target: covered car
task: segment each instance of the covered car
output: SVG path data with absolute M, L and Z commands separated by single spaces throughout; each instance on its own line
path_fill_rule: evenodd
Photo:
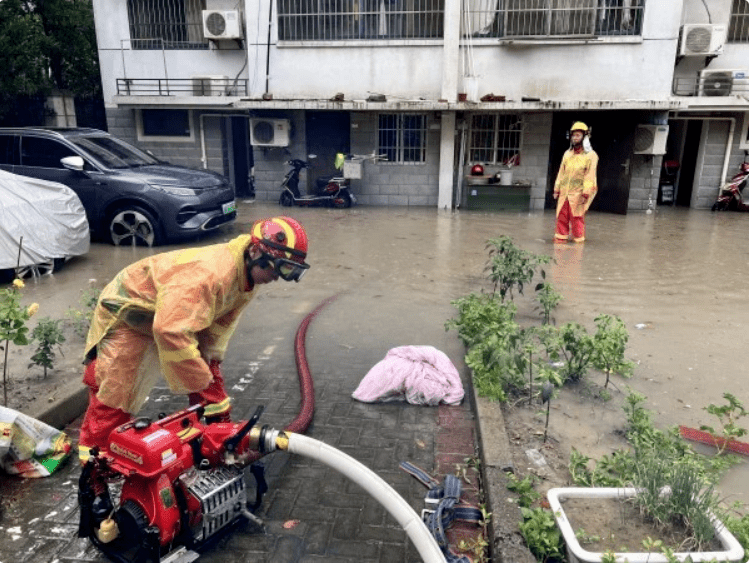
M 19 274 L 36 273 L 50 273 L 71 257 L 88 253 L 90 242 L 89 226 L 83 206 L 77 195 L 69 188 L 59 183 L 19 176 L 0 170 L 0 273 L 0 278 L 5 278 L 20 265 Z

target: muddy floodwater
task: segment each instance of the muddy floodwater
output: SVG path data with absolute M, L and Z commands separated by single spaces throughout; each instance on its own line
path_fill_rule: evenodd
M 485 241 L 503 234 L 512 236 L 518 246 L 535 253 L 551 255 L 556 261 L 547 268 L 551 279 L 564 298 L 555 314 L 557 324 L 578 320 L 592 331 L 596 314 L 607 313 L 621 317 L 629 330 L 628 358 L 638 363 L 632 380 L 615 380 L 621 390 L 626 384 L 648 397 L 647 405 L 659 427 L 682 425 L 697 428 L 706 423 L 717 427 L 717 420 L 703 410 L 708 404 L 723 404 L 722 393 L 731 392 L 749 408 L 749 381 L 747 370 L 749 247 L 745 238 L 749 228 L 749 214 L 718 214 L 707 211 L 663 208 L 651 214 L 639 213 L 624 216 L 594 213 L 588 215 L 587 243 L 553 244 L 554 216 L 552 212 L 521 213 L 447 212 L 425 209 L 355 207 L 349 210 L 307 209 L 281 209 L 273 204 L 240 202 L 238 223 L 198 243 L 209 244 L 229 239 L 256 218 L 282 212 L 295 216 L 309 229 L 311 270 L 300 285 L 307 291 L 369 289 L 362 296 L 386 292 L 399 299 L 424 301 L 424 312 L 434 307 L 441 323 L 450 313 L 449 301 L 486 285 L 482 271 L 486 260 Z M 57 302 L 58 311 L 47 309 L 46 314 L 61 315 L 87 284 L 111 279 L 122 266 L 158 250 L 135 248 L 117 248 L 95 243 L 87 256 L 74 260 L 50 282 L 30 284 L 31 297 Z M 723 494 L 749 504 L 749 473 L 746 462 L 729 473 L 721 486 Z M 595 418 L 607 405 L 597 404 L 566 415 L 571 419 Z M 618 411 L 612 414 L 622 422 L 625 415 Z M 749 419 L 738 422 L 749 429 Z

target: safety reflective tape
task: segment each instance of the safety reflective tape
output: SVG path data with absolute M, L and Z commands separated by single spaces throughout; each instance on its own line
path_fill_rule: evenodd
M 177 363 L 182 361 L 195 359 L 201 356 L 196 344 L 182 349 L 174 350 L 166 350 L 162 349 L 158 352 L 163 360 L 170 363 Z
M 223 413 L 227 411 L 231 408 L 231 398 L 227 397 L 227 398 L 218 403 L 212 403 L 205 405 L 204 410 L 204 416 L 214 416 Z

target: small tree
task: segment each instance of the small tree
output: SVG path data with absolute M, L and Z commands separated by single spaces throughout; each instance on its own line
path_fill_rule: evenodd
M 16 278 L 10 288 L 0 290 L 0 342 L 4 342 L 0 349 L 4 350 L 3 378 L 4 405 L 7 406 L 7 390 L 8 376 L 7 371 L 9 342 L 18 345 L 24 345 L 28 344 L 26 321 L 38 310 L 38 304 L 34 303 L 29 308 L 21 306 L 20 301 L 21 296 L 20 291 L 25 285 L 22 280 Z
M 628 338 L 628 332 L 624 323 L 619 317 L 606 314 L 601 314 L 595 318 L 597 330 L 593 337 L 594 351 L 592 358 L 593 366 L 606 374 L 606 381 L 603 388 L 607 388 L 611 374 L 616 373 L 624 377 L 630 377 L 634 369 L 634 364 L 623 357 Z
M 489 278 L 494 284 L 494 293 L 499 293 L 502 302 L 508 294 L 512 300 L 513 288 L 517 288 L 518 292 L 522 295 L 524 286 L 531 282 L 538 266 L 551 262 L 551 257 L 543 255 L 539 256 L 519 248 L 515 245 L 510 237 L 506 236 L 501 237 L 487 241 L 487 248 L 489 252 L 489 260 L 487 266 L 489 273 Z
M 60 327 L 60 320 L 52 320 L 48 317 L 42 318 L 32 332 L 31 340 L 39 343 L 35 352 L 31 358 L 32 362 L 29 366 L 37 365 L 43 367 L 44 371 L 44 377 L 47 378 L 47 370 L 53 367 L 55 356 L 54 347 L 56 346 L 62 355 L 62 349 L 60 345 L 66 340 Z

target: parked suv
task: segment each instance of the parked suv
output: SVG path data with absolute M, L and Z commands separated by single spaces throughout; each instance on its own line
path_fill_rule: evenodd
M 170 164 L 100 130 L 79 128 L 67 129 L 39 128 L 0 128 L 0 169 L 20 175 L 60 182 L 76 192 L 84 206 L 93 237 L 110 241 L 116 245 L 140 244 L 149 246 L 162 244 L 170 240 L 194 236 L 236 219 L 234 187 L 221 175 L 207 170 L 197 170 Z

